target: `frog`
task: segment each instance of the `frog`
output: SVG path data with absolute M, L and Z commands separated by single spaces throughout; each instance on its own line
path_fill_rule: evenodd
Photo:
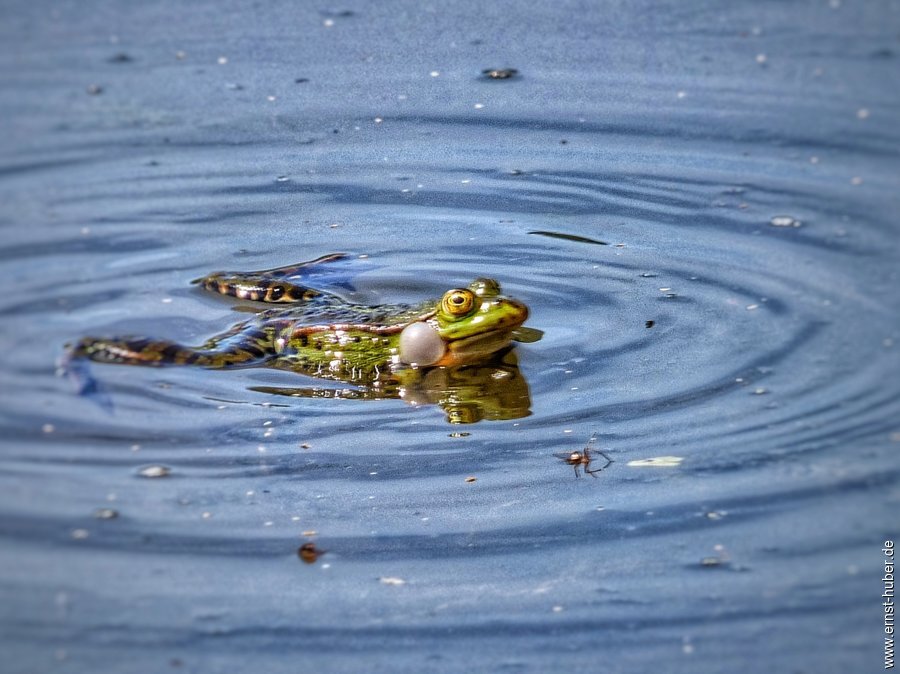
M 411 404 L 436 403 L 443 407 L 451 423 L 470 423 L 486 418 L 517 418 L 528 413 L 529 393 L 510 348 L 514 341 L 527 342 L 540 340 L 541 332 L 523 326 L 530 313 L 524 302 L 504 295 L 497 280 L 480 276 L 466 286 L 448 289 L 441 297 L 410 304 L 364 304 L 349 301 L 335 293 L 307 282 L 320 268 L 350 257 L 344 253 L 333 253 L 305 262 L 251 272 L 214 272 L 191 282 L 207 292 L 251 302 L 261 310 L 199 346 L 188 346 L 170 340 L 139 337 L 83 337 L 67 349 L 66 363 L 87 362 L 151 367 L 190 366 L 220 370 L 264 366 L 353 385 L 351 389 L 251 387 L 254 391 L 298 397 L 336 397 L 369 399 L 402 398 Z

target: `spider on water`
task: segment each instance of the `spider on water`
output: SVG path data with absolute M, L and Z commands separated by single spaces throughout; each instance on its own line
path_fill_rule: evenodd
M 566 453 L 554 453 L 554 456 L 564 461 L 573 467 L 577 479 L 582 476 L 579 471 L 579 467 L 596 479 L 597 474 L 609 466 L 614 461 L 606 453 L 598 449 L 594 450 L 592 447 L 598 437 L 594 433 L 583 450 Z M 594 454 L 598 454 L 607 462 L 601 467 L 592 469 L 591 465 L 594 459 Z

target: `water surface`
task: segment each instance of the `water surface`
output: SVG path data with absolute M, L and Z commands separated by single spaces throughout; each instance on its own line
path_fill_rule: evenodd
M 2 439 L 0 443 L 0 620 L 6 672 L 296 671 L 299 663 L 318 671 L 734 671 L 873 671 L 881 666 L 881 542 L 896 535 L 900 433 L 898 257 L 900 5 L 895 2 L 671 3 L 368 4 L 340 5 L 194 3 L 189 14 L 169 3 L 133 8 L 7 3 L 0 26 L 0 103 L 6 131 L 0 140 Z M 515 347 L 530 393 L 530 416 L 459 426 L 430 404 L 272 396 L 252 389 L 311 384 L 286 372 L 94 367 L 112 407 L 76 393 L 54 370 L 64 344 L 86 334 L 147 334 L 196 344 L 241 319 L 231 303 L 202 293 L 189 280 L 217 269 L 260 269 L 337 251 L 363 256 L 347 298 L 369 302 L 416 301 L 487 275 L 529 305 L 542 341 Z M 595 478 L 576 475 L 555 453 L 580 450 L 592 435 L 615 462 Z M 311 565 L 297 559 L 297 546 L 310 540 L 327 552 Z M 496 67 L 516 67 L 519 76 L 494 82 L 480 73 Z M 642 459 L 677 456 L 676 466 L 640 465 Z M 142 468 L 169 466 L 168 477 L 142 478 Z

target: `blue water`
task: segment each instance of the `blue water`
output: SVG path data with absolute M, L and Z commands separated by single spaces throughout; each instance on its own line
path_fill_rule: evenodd
M 896 538 L 900 492 L 900 235 L 900 2 L 361 3 L 337 5 L 277 2 L 122 5 L 6 2 L 0 12 L 0 279 L 0 397 L 0 636 L 4 672 L 457 672 L 854 672 L 882 670 L 882 543 Z M 311 385 L 287 372 L 94 367 L 111 404 L 78 395 L 55 368 L 64 344 L 84 335 L 144 334 L 197 344 L 246 316 L 188 282 L 212 270 L 269 268 L 339 251 L 362 257 L 349 298 L 373 303 L 421 300 L 485 275 L 531 307 L 529 325 L 546 333 L 541 341 L 515 347 L 530 394 L 529 416 L 452 426 L 436 404 L 273 396 L 250 389 Z M 554 455 L 582 449 L 590 436 L 615 461 L 593 480 Z M 297 547 L 308 540 L 326 552 L 310 565 L 297 558 Z M 498 67 L 517 68 L 518 77 L 494 82 L 480 73 Z M 172 470 L 165 478 L 143 478 L 141 470 L 161 464 Z M 676 465 L 640 465 L 663 456 Z

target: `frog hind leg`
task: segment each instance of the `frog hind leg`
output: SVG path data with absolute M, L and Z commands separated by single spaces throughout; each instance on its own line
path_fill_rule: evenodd
M 260 365 L 274 356 L 270 332 L 261 328 L 252 328 L 237 332 L 233 330 L 209 341 L 200 347 L 185 346 L 172 341 L 130 337 L 122 338 L 83 338 L 69 350 L 66 361 L 73 362 L 84 358 L 95 362 L 144 366 L 193 365 L 214 369 L 238 368 Z
M 286 280 L 303 275 L 304 271 L 313 266 L 345 259 L 346 254 L 338 253 L 323 256 L 314 260 L 272 269 L 247 272 L 217 272 L 192 281 L 209 291 L 238 298 L 269 303 L 294 303 L 309 302 L 325 294 L 318 290 Z

